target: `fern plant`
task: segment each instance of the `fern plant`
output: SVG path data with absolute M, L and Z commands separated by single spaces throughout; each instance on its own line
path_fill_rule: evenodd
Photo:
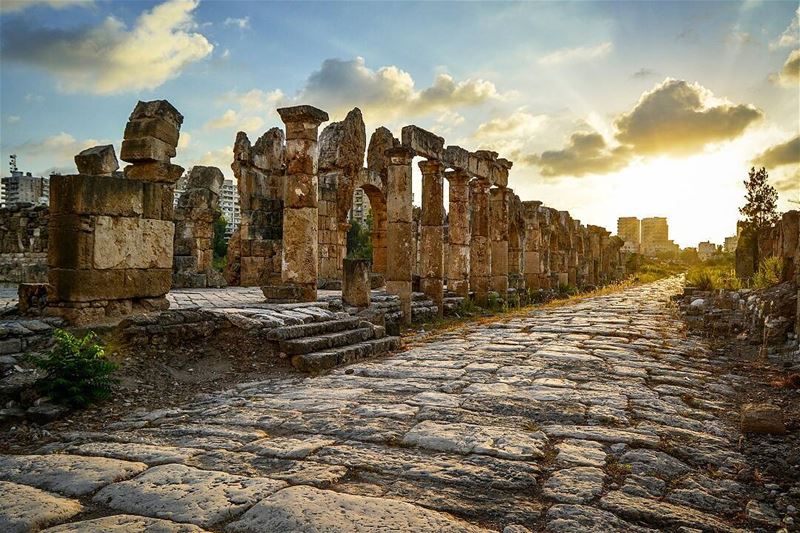
M 110 375 L 117 369 L 118 365 L 107 359 L 103 347 L 96 342 L 97 336 L 93 333 L 89 333 L 82 338 L 78 338 L 66 331 L 58 329 L 54 331 L 55 345 L 46 357 L 35 360 L 35 365 L 45 371 L 45 375 L 37 382 L 37 387 L 40 392 L 50 397 L 54 402 L 74 407 L 82 408 L 109 397 L 113 387 L 119 381 Z

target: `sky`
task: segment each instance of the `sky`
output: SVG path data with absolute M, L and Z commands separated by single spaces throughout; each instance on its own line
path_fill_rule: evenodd
M 719 243 L 734 232 L 749 167 L 765 165 L 779 194 L 779 210 L 797 209 L 800 198 L 800 39 L 798 2 L 770 1 L 720 2 L 271 2 L 204 0 L 128 1 L 84 0 L 2 0 L 0 7 L 0 149 L 4 162 L 15 152 L 20 169 L 43 175 L 51 171 L 74 172 L 73 156 L 86 147 L 113 142 L 118 152 L 124 126 L 137 100 L 167 99 L 185 115 L 176 163 L 215 165 L 231 178 L 232 143 L 241 129 L 253 140 L 271 127 L 282 125 L 275 108 L 308 103 L 326 110 L 337 121 L 356 105 L 362 110 L 368 134 L 381 125 L 390 128 L 398 138 L 403 125 L 417 124 L 468 150 L 491 149 L 514 162 L 508 185 L 524 200 L 540 200 L 585 222 L 615 230 L 618 216 L 667 216 L 671 238 L 684 247 L 706 240 Z M 420 203 L 419 172 L 415 169 L 415 203 Z

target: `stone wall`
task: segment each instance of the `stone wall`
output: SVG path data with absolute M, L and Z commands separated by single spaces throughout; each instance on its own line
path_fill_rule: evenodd
M 790 281 L 796 278 L 800 263 L 800 211 L 792 210 L 782 214 L 774 226 L 764 229 L 754 236 L 745 227 L 742 231 L 738 246 L 735 252 L 736 262 L 736 275 L 741 279 L 750 279 L 758 268 L 758 263 L 765 259 L 774 257 L 781 258 L 783 265 L 783 281 Z M 740 228 L 744 225 L 740 221 Z
M 48 314 L 60 316 L 75 324 L 99 323 L 115 319 L 138 310 L 162 309 L 168 306 L 165 296 L 172 284 L 174 226 L 173 219 L 174 184 L 183 172 L 182 168 L 169 162 L 174 155 L 183 116 L 168 102 L 160 100 L 137 103 L 125 130 L 120 158 L 130 163 L 124 170 L 124 179 L 116 176 L 118 165 L 112 146 L 98 147 L 83 152 L 75 157 L 79 175 L 52 176 L 50 186 L 50 206 L 48 263 L 49 267 Z
M 225 178 L 219 168 L 213 167 L 194 166 L 190 172 L 185 191 L 178 200 L 178 205 L 175 210 L 175 232 L 172 287 L 219 287 L 225 284 L 221 274 L 214 270 L 214 222 L 223 213 L 219 208 L 219 192 Z
M 24 206 L 17 205 L 0 209 L 0 281 L 19 283 L 28 282 L 45 282 L 47 278 L 47 257 L 49 210 L 47 206 Z
M 283 224 L 283 191 L 286 169 L 284 132 L 279 128 L 272 128 L 263 135 L 252 146 L 245 132 L 239 132 L 236 139 L 231 167 L 238 183 L 241 213 L 240 227 L 229 240 L 225 278 L 230 285 L 263 286 L 280 280 Z

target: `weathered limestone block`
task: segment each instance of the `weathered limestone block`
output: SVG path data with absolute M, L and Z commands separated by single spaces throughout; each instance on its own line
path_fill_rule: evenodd
M 79 270 L 51 268 L 49 272 L 50 283 L 54 288 L 51 294 L 53 298 L 48 297 L 48 303 L 63 302 L 89 302 L 141 298 L 153 298 L 163 296 L 170 290 L 172 279 L 172 267 L 166 269 L 117 269 L 95 270 Z
M 469 163 L 471 155 L 469 151 L 458 146 L 454 145 L 449 145 L 443 150 L 442 161 L 446 166 L 454 170 L 465 170 L 469 168 Z
M 143 208 L 142 183 L 134 180 L 100 176 L 72 175 L 54 175 L 50 181 L 50 210 L 52 215 L 70 214 L 91 215 L 126 216 L 142 216 Z
M 112 176 L 114 172 L 119 169 L 119 164 L 115 154 L 113 145 L 102 145 L 87 149 L 82 151 L 74 157 L 75 163 L 79 174 L 99 176 Z
M 400 296 L 403 321 L 407 324 L 411 323 L 412 272 L 415 264 L 416 244 L 413 234 L 413 208 L 411 183 L 412 175 L 411 163 L 415 152 L 408 147 L 398 147 L 387 150 L 386 154 L 390 161 L 387 178 L 387 211 L 388 215 L 387 232 L 387 258 L 386 289 L 388 293 Z
M 402 127 L 401 135 L 402 145 L 415 151 L 416 155 L 430 159 L 442 160 L 444 145 L 444 139 L 432 133 L 413 125 Z
M 448 290 L 460 296 L 466 297 L 469 293 L 470 252 L 470 230 L 469 211 L 470 207 L 469 198 L 469 175 L 463 170 L 444 173 L 449 183 L 448 241 L 447 282 Z
M 219 168 L 210 166 L 201 166 L 193 166 L 188 178 L 187 185 L 187 189 L 207 189 L 216 195 L 219 195 L 224 180 L 224 176 Z
M 124 139 L 132 139 L 148 137 L 152 137 L 162 141 L 171 146 L 177 146 L 179 138 L 179 126 L 162 117 L 147 117 L 138 119 L 131 119 L 127 124 L 124 133 Z
M 176 155 L 176 147 L 154 137 L 142 137 L 140 138 L 123 140 L 121 148 L 121 157 L 124 161 L 132 163 L 145 162 L 167 162 Z
M 368 307 L 370 303 L 370 286 L 369 261 L 362 259 L 353 259 L 345 258 L 343 261 L 343 272 L 342 299 L 344 304 L 357 307 Z
M 95 218 L 94 233 L 93 268 L 101 270 L 108 269 L 127 269 L 172 268 L 174 223 L 168 221 L 123 217 L 99 216 Z
M 132 120 L 150 118 L 160 118 L 171 124 L 177 128 L 180 128 L 184 118 L 167 100 L 156 100 L 147 102 L 139 101 L 128 119 Z
M 291 283 L 316 285 L 317 267 L 316 247 L 304 245 L 313 239 L 317 232 L 317 214 L 315 208 L 304 208 L 300 209 L 285 209 L 284 218 L 283 275 L 283 281 Z
M 148 162 L 144 163 L 138 163 L 135 165 L 127 165 L 124 169 L 124 174 L 125 178 L 132 180 L 170 184 L 176 184 L 184 172 L 184 168 L 178 165 L 162 162 Z
M 394 137 L 390 130 L 384 127 L 379 127 L 372 134 L 367 152 L 367 168 L 379 174 L 382 180 L 386 180 L 387 171 L 389 164 L 389 158 L 386 154 L 387 150 L 400 146 L 400 141 Z
M 363 166 L 366 147 L 366 134 L 361 109 L 355 108 L 348 113 L 342 122 L 334 122 L 325 127 L 319 137 L 319 167 L 321 171 L 337 169 L 343 170 L 346 176 L 353 177 Z

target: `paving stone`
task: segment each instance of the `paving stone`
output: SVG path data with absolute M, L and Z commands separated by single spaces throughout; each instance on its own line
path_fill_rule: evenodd
M 66 452 L 76 454 L 121 459 L 146 463 L 150 465 L 155 465 L 171 463 L 181 463 L 201 451 L 197 449 L 181 448 L 166 446 L 158 446 L 146 444 L 113 442 L 90 442 L 66 447 Z
M 67 520 L 82 511 L 83 507 L 79 501 L 67 498 L 28 486 L 4 481 L 0 481 L 0 531 L 7 533 L 25 533 L 38 530 L 52 524 Z
M 546 436 L 540 432 L 531 432 L 465 424 L 444 424 L 431 421 L 423 421 L 412 428 L 403 439 L 403 444 L 436 450 L 465 454 L 472 453 L 491 455 L 508 459 L 528 460 L 543 457 L 543 448 L 546 443 Z
M 226 530 L 237 533 L 276 531 L 313 531 L 365 533 L 376 531 L 396 531 L 400 532 L 433 531 L 447 533 L 487 531 L 447 515 L 403 502 L 386 498 L 376 498 L 344 494 L 302 486 L 284 489 L 263 500 L 244 514 L 240 520 L 229 525 Z
M 546 531 L 553 533 L 647 533 L 654 532 L 657 530 L 637 526 L 623 520 L 611 513 L 591 506 L 583 505 L 555 504 L 548 509 Z
M 18 483 L 25 484 L 71 496 L 80 496 L 91 493 L 108 484 L 133 477 L 146 469 L 147 464 L 99 457 L 86 457 L 74 455 L 59 455 L 38 455 L 0 456 L 0 478 Z
M 605 475 L 603 471 L 598 468 L 590 467 L 575 467 L 556 471 L 545 482 L 542 493 L 545 497 L 561 503 L 588 503 L 602 492 Z
M 602 467 L 605 465 L 607 456 L 603 444 L 586 440 L 568 439 L 559 443 L 555 446 L 558 451 L 556 458 L 556 463 L 560 465 L 570 465 L 581 466 Z
M 145 531 L 149 533 L 203 533 L 207 531 L 191 524 L 181 524 L 166 520 L 123 514 L 88 520 L 62 525 L 47 529 L 44 533 L 98 533 L 115 532 L 124 533 L 136 531 Z
M 213 471 L 207 471 L 181 465 L 171 464 L 153 467 L 143 474 L 131 480 L 113 484 L 101 490 L 94 497 L 92 501 L 123 512 L 194 524 L 204 528 L 235 518 L 259 500 L 286 486 L 284 482 L 263 478 L 251 478 Z
M 266 455 L 288 459 L 302 459 L 313 453 L 320 448 L 333 444 L 334 440 L 327 439 L 320 437 L 313 436 L 306 438 L 286 438 L 282 437 L 261 439 L 250 443 L 241 450 L 247 451 L 262 455 Z
M 676 477 L 686 473 L 691 469 L 686 464 L 663 452 L 657 450 L 635 449 L 631 449 L 620 457 L 619 463 L 630 464 L 632 473 L 646 475 L 656 475 L 660 477 L 669 478 Z

